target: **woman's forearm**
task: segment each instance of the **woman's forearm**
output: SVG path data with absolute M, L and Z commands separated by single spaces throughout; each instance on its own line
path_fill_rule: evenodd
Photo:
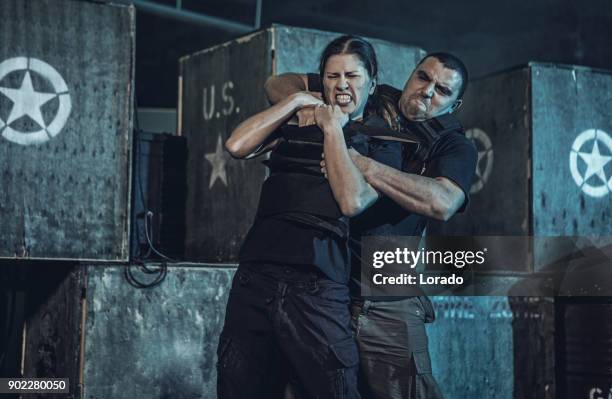
M 371 185 L 367 183 L 365 179 L 361 173 L 353 163 L 349 155 L 342 131 L 339 126 L 335 125 L 323 126 L 324 136 L 324 154 L 328 178 L 334 197 L 338 203 L 342 213 L 346 216 L 352 217 L 360 213 L 376 201 L 378 194 Z
M 288 97 L 267 109 L 248 118 L 239 124 L 232 132 L 230 136 L 225 143 L 225 147 L 230 154 L 237 158 L 243 158 L 248 156 L 254 152 L 269 136 L 273 132 L 296 112 L 299 108 L 303 106 L 299 93 Z

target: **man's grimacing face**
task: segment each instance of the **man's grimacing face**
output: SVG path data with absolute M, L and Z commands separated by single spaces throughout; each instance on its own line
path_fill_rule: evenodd
M 406 83 L 399 101 L 399 106 L 402 113 L 407 119 L 414 121 L 422 121 L 436 117 L 453 111 L 461 103 L 457 98 L 462 81 L 459 72 L 445 67 L 436 57 L 428 57 L 419 65 L 415 69 L 409 79 Z

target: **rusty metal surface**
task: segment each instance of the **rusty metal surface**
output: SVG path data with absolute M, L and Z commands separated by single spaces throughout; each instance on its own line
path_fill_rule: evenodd
M 431 297 L 436 311 L 436 322 L 427 325 L 434 374 L 439 383 L 445 397 L 456 399 L 465 399 L 490 397 L 512 399 L 540 398 L 551 399 L 555 397 L 554 372 L 554 303 L 551 298 L 512 297 Z
M 166 279 L 158 286 L 147 289 L 138 289 L 129 284 L 124 275 L 126 265 L 56 265 L 52 268 L 40 263 L 37 270 L 31 270 L 33 283 L 28 291 L 29 313 L 26 340 L 25 377 L 61 377 L 70 379 L 72 397 L 83 399 L 182 398 L 216 398 L 216 349 L 224 318 L 227 299 L 235 266 L 213 267 L 202 264 L 174 264 L 169 267 Z M 145 281 L 151 277 L 132 265 L 134 274 L 140 280 Z
M 87 296 L 88 310 L 85 331 L 84 397 L 91 398 L 212 398 L 216 397 L 216 349 L 224 318 L 226 302 L 234 271 L 233 267 L 217 268 L 174 265 L 170 267 L 165 281 L 154 289 L 138 290 L 129 285 L 124 278 L 123 267 L 90 267 L 88 271 L 88 283 Z
M 272 72 L 272 59 L 269 31 L 262 31 L 253 35 L 181 59 L 180 69 L 183 81 L 182 134 L 186 136 L 188 141 L 186 223 L 186 256 L 187 260 L 216 262 L 236 260 L 239 248 L 253 220 L 265 171 L 260 159 L 246 161 L 233 159 L 223 148 L 223 144 L 233 129 L 245 118 L 265 108 L 267 104 L 263 90 L 264 81 Z
M 0 48 L 0 184 L 0 257 L 64 259 L 128 260 L 129 200 L 135 18 L 134 8 L 129 7 L 65 0 L 8 0 L 0 2 L 0 37 L 3 44 Z
M 531 68 L 533 85 L 533 226 L 535 234 L 546 236 L 562 235 L 567 236 L 612 236 L 612 149 L 612 121 L 609 116 L 612 105 L 612 73 L 577 67 L 533 64 Z
M 529 233 L 529 189 L 530 135 L 529 104 L 530 100 L 529 83 L 529 70 L 519 69 L 470 82 L 464 97 L 464 102 L 458 113 L 458 117 L 464 126 L 469 137 L 474 141 L 479 152 L 476 180 L 473 184 L 469 207 L 465 213 L 455 215 L 449 222 L 437 228 L 444 233 L 451 235 L 525 235 Z
M 273 30 L 275 50 L 275 74 L 290 72 L 317 73 L 318 69 L 320 56 L 325 47 L 329 42 L 343 33 L 332 32 L 278 25 L 273 25 Z M 423 49 L 416 47 L 365 37 L 373 46 L 376 52 L 379 68 L 379 83 L 391 85 L 401 89 L 404 85 L 413 69 L 425 54 Z
M 609 298 L 592 299 L 585 301 L 574 300 L 567 301 L 560 306 L 557 313 L 559 318 L 558 328 L 562 330 L 558 344 L 561 360 L 558 364 L 559 386 L 561 393 L 558 399 L 566 399 L 582 397 L 606 398 L 612 390 L 612 371 L 610 367 L 612 360 L 612 347 L 610 339 L 612 335 L 612 305 Z

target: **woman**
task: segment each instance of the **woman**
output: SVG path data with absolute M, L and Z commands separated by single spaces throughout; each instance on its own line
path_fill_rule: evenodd
M 370 146 L 371 140 L 359 132 L 364 128 L 357 121 L 361 120 L 368 97 L 376 88 L 377 66 L 374 50 L 368 42 L 355 36 L 343 36 L 329 43 L 321 57 L 320 68 L 325 102 L 306 93 L 297 93 L 245 121 L 236 128 L 225 145 L 233 156 L 243 158 L 272 149 L 269 161 L 270 177 L 264 182 L 256 219 L 241 248 L 240 265 L 234 279 L 228 302 L 225 323 L 218 349 L 218 394 L 220 398 L 239 398 L 281 397 L 288 367 L 278 367 L 288 363 L 308 396 L 322 398 L 358 398 L 356 376 L 358 359 L 357 348 L 351 332 L 347 282 L 349 275 L 347 217 L 357 215 L 377 199 L 377 192 L 367 184 L 349 157 L 347 142 L 363 154 L 391 163 L 401 162 L 401 146 L 391 142 Z M 315 126 L 298 127 L 292 118 L 297 110 L 314 107 Z M 318 169 L 322 151 L 325 157 L 327 177 Z

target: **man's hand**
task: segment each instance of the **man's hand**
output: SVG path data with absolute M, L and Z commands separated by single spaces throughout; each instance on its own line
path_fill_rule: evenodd
M 347 123 L 349 119 L 348 114 L 344 113 L 339 106 L 335 105 L 327 105 L 323 104 L 316 107 L 314 111 L 315 120 L 318 126 L 323 130 L 324 134 L 327 134 L 329 132 L 341 131 L 342 127 Z M 327 129 L 333 126 L 339 127 L 341 129 Z
M 298 103 L 299 108 L 312 107 L 318 106 L 325 105 L 322 99 L 322 95 L 320 93 L 304 91 L 302 91 L 292 95 Z
M 354 149 L 350 147 L 348 151 L 351 158 L 351 159 L 355 165 L 364 176 L 367 181 L 367 176 L 366 176 L 368 169 L 369 163 L 369 159 L 366 157 L 362 155 Z
M 296 115 L 298 119 L 298 125 L 299 127 L 303 127 L 312 125 L 316 124 L 315 117 L 315 107 L 306 107 L 308 108 L 303 108 L 297 111 Z
M 298 126 L 303 127 L 312 125 L 316 124 L 314 113 L 315 107 L 325 104 L 322 100 L 322 96 L 320 93 L 303 91 L 295 94 L 295 96 L 299 97 L 299 101 L 303 104 L 301 108 L 295 113 L 298 119 Z
M 322 159 L 320 163 L 321 169 L 321 173 L 323 173 L 325 178 L 327 179 L 328 178 L 327 173 L 326 165 L 325 160 L 325 155 L 324 151 L 321 155 Z

